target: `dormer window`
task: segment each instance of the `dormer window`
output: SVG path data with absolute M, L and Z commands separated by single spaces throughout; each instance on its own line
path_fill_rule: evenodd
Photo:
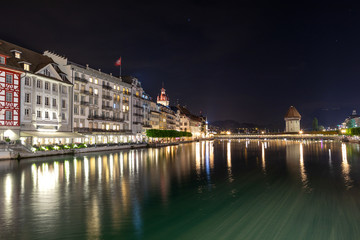
M 26 71 L 30 71 L 30 65 L 25 63 L 24 64 L 24 70 Z
M 21 57 L 21 53 L 23 52 L 13 49 L 15 50 L 12 50 L 10 51 L 14 53 L 14 57 L 18 59 L 22 58 Z

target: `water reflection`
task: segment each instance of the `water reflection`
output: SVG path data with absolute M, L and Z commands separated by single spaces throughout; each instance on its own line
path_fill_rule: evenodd
M 53 239 L 67 231 L 74 239 L 106 239 L 106 234 L 112 234 L 126 238 L 146 238 L 146 234 L 157 229 L 157 239 L 164 238 L 159 232 L 175 229 L 179 233 L 178 227 L 187 222 L 195 227 L 200 216 L 208 223 L 203 216 L 233 204 L 240 204 L 228 212 L 236 211 L 244 206 L 249 213 L 258 214 L 256 209 L 263 200 L 269 206 L 279 206 L 277 213 L 293 211 L 289 203 L 279 204 L 277 202 L 286 202 L 290 195 L 298 197 L 302 202 L 300 193 L 310 194 L 315 191 L 303 191 L 302 189 L 321 191 L 324 187 L 333 188 L 331 193 L 335 195 L 339 193 L 339 189 L 357 188 L 359 179 L 357 165 L 350 165 L 359 154 L 359 146 L 329 142 L 275 141 L 268 140 L 260 142 L 256 140 L 217 141 L 199 142 L 162 148 L 133 150 L 99 154 L 89 154 L 73 157 L 66 156 L 43 161 L 35 160 L 26 160 L 12 165 L 0 164 L 0 224 L 3 228 L 0 234 L 0 239 Z M 251 218 L 238 214 L 234 219 L 241 217 L 256 225 Z M 332 173 L 327 172 L 331 166 L 335 166 Z M 6 233 L 13 233 L 12 238 L 7 237 Z M 276 199 L 277 203 L 271 203 L 269 199 Z M 267 197 L 258 197 L 265 192 Z M 227 198 L 229 191 L 232 199 Z M 288 209 L 279 209 L 288 205 Z M 175 224 L 168 228 L 166 224 Z M 271 182 L 271 190 L 267 191 Z
M 352 186 L 352 181 L 350 177 L 350 166 L 348 162 L 347 155 L 347 145 L 344 143 L 343 142 L 341 147 L 342 151 L 342 165 L 341 163 L 342 169 L 342 173 L 344 178 L 345 184 L 347 189 L 350 189 Z

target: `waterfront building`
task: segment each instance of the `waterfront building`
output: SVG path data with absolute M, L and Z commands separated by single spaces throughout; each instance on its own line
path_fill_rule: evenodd
M 20 135 L 20 83 L 21 75 L 26 71 L 27 67 L 21 56 L 21 52 L 8 43 L 0 40 L 0 140 L 5 140 L 6 138 L 12 140 L 18 139 Z
M 299 132 L 300 130 L 300 124 L 301 116 L 297 110 L 294 106 L 290 106 L 284 118 L 286 124 L 285 128 L 285 132 Z
M 142 140 L 142 122 L 143 124 L 142 97 L 143 91 L 140 83 L 136 78 L 128 76 L 119 78 L 92 68 L 71 62 L 66 58 L 51 52 L 47 51 L 44 54 L 52 58 L 66 74 L 74 85 L 74 89 L 72 97 L 74 103 L 72 110 L 74 114 L 73 123 L 73 130 L 84 135 L 75 139 L 75 142 L 83 142 L 92 144 L 105 143 L 134 142 Z
M 22 142 L 31 145 L 35 144 L 70 143 L 74 135 L 71 130 L 72 114 L 70 110 L 71 103 L 68 96 L 72 94 L 72 84 L 67 78 L 66 74 L 59 69 L 57 64 L 50 58 L 41 54 L 5 41 L 1 41 L 2 49 L 11 57 L 9 62 L 15 67 L 23 70 L 20 81 L 20 99 L 16 100 L 20 102 L 20 111 L 18 115 L 20 122 L 20 138 Z M 14 102 L 16 95 L 14 93 Z M 15 76 L 13 80 L 17 80 Z
M 178 110 L 179 108 L 180 116 L 180 131 L 184 131 L 191 132 L 193 136 L 197 138 L 206 136 L 206 132 L 201 131 L 206 129 L 207 132 L 207 128 L 208 127 L 202 128 L 203 123 L 203 119 L 193 114 L 184 106 L 177 105 Z
M 156 103 L 151 101 L 150 104 L 150 121 L 151 129 L 160 129 L 160 115 L 161 117 L 160 109 L 159 105 Z
M 161 104 L 159 104 L 160 114 L 159 129 L 166 130 L 177 130 L 176 125 L 177 127 L 176 121 L 177 117 L 175 112 L 168 106 L 165 106 Z

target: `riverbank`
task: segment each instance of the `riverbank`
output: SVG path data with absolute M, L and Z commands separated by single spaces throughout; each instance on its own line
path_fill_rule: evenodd
M 153 148 L 169 146 L 177 145 L 185 143 L 189 143 L 194 142 L 200 140 L 191 140 L 189 141 L 174 142 L 162 143 L 144 143 L 136 144 L 114 145 L 100 146 L 83 148 L 75 149 L 70 149 L 58 150 L 46 151 L 28 152 L 17 150 L 0 151 L 0 160 L 19 160 L 29 158 L 45 157 L 61 155 L 73 155 L 91 152 L 102 152 L 122 150 L 130 149 L 149 148 Z M 201 139 L 201 141 L 206 140 L 213 140 L 211 139 Z

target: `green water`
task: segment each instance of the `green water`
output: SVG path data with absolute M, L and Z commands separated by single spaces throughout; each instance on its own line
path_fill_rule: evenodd
M 270 239 L 360 239 L 360 148 L 358 144 L 349 144 L 327 141 L 309 142 L 272 140 L 268 141 L 247 140 L 207 141 L 154 149 L 131 150 L 103 153 L 24 160 L 20 161 L 0 161 L 0 239 Z

